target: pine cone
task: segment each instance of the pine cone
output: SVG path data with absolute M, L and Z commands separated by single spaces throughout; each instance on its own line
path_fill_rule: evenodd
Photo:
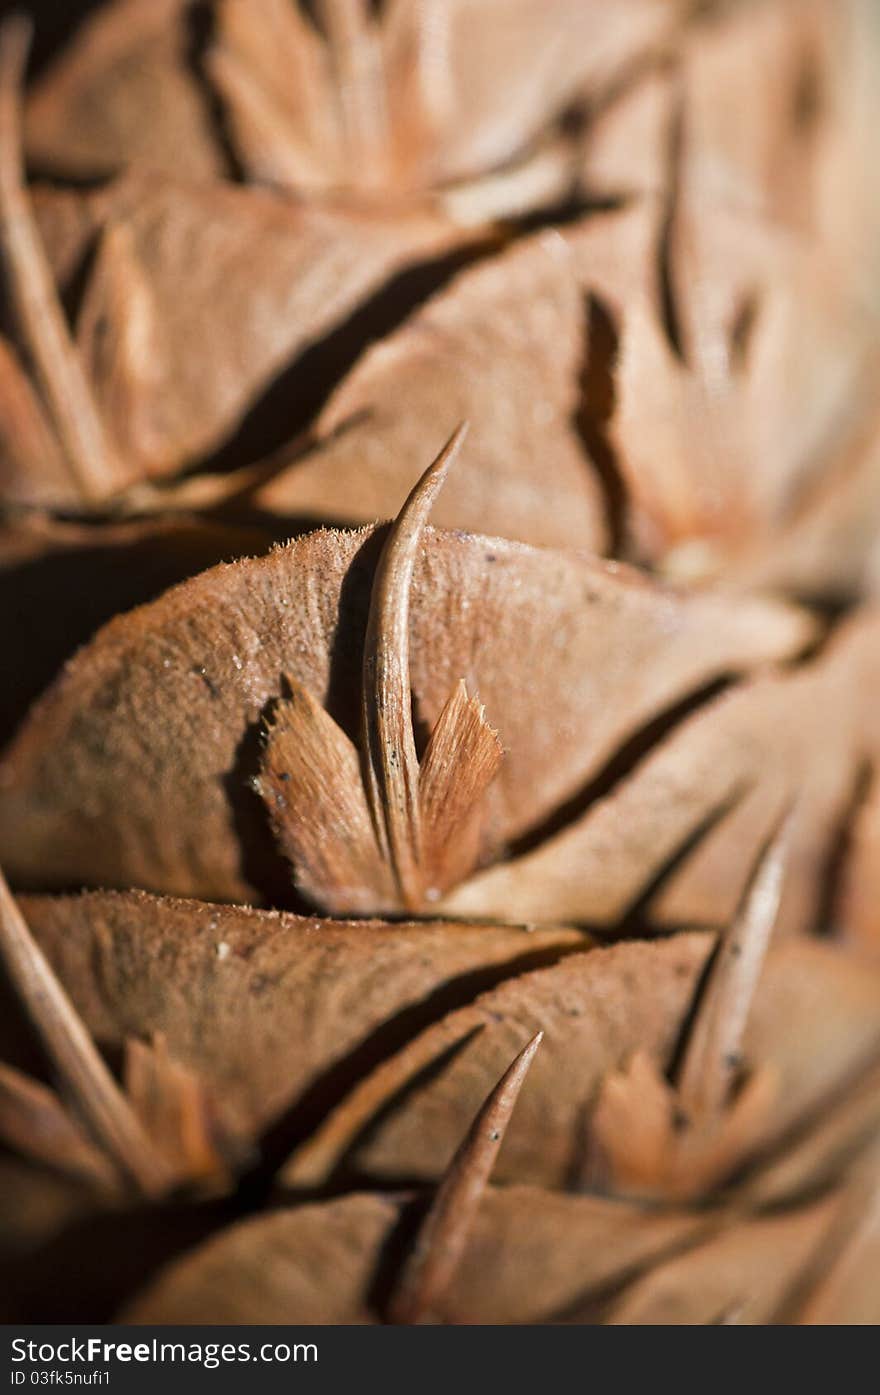
M 46 423 L 19 364 L 23 353 L 53 376 L 25 315 L 5 353 L 12 459 L 7 462 L 7 497 L 58 506 L 122 496 L 136 481 L 232 459 L 248 464 L 270 451 L 269 478 L 253 484 L 252 504 L 297 520 L 359 522 L 391 515 L 410 482 L 428 422 L 473 418 L 478 482 L 452 486 L 436 521 L 535 542 L 591 547 L 701 578 L 735 565 L 736 575 L 817 592 L 861 586 L 877 536 L 864 517 L 877 515 L 876 372 L 880 183 L 867 153 L 877 114 L 875 9 L 863 0 L 780 0 L 704 7 L 626 0 L 609 19 L 595 3 L 463 3 L 430 9 L 400 2 L 371 20 L 360 6 L 324 6 L 320 30 L 290 0 L 198 6 L 123 2 L 103 9 L 32 95 L 30 148 L 43 165 L 76 173 L 122 172 L 95 192 L 50 189 L 36 195 L 30 251 L 6 247 L 18 306 L 34 257 L 45 263 L 42 292 L 78 302 L 73 332 L 54 305 L 57 335 L 67 338 L 67 382 L 51 383 Z M 6 54 L 6 216 L 23 200 L 16 186 L 15 53 Z M 223 136 L 246 174 L 295 196 L 204 182 L 223 162 Z M 501 189 L 551 152 L 554 176 L 520 189 L 513 220 Z M 143 147 L 157 103 L 169 133 Z M 181 184 L 179 149 L 203 178 Z M 185 60 L 186 35 L 195 23 L 197 62 Z
M 713 950 L 712 936 L 694 932 L 601 948 L 574 931 L 435 924 L 343 924 L 129 894 L 23 898 L 26 917 L 89 1024 L 111 1048 L 127 1047 L 127 1090 L 116 1110 L 150 1141 L 129 1157 L 118 1145 L 97 1150 L 50 1092 L 5 1066 L 3 1119 L 8 1137 L 71 1177 L 65 1225 L 48 1254 L 90 1232 L 98 1245 L 85 1264 L 78 1250 L 77 1300 L 63 1288 L 55 1303 L 118 1301 L 124 1288 L 145 1289 L 122 1313 L 126 1320 L 192 1322 L 311 1321 L 672 1322 L 875 1320 L 876 1258 L 866 1217 L 876 1210 L 878 974 L 849 953 L 799 937 L 768 949 L 784 866 L 778 838 L 757 868 L 742 913 Z M 223 1229 L 222 1201 L 237 1168 L 251 1180 L 274 1170 L 277 1182 L 264 1214 Z M 152 1228 L 160 1240 L 132 1266 L 117 1254 L 120 1227 L 137 1226 L 142 1209 L 127 1213 L 123 1179 L 153 1196 Z M 150 1266 L 219 1225 L 221 1230 L 150 1283 Z M 538 1020 L 543 1023 L 509 1071 L 504 1066 Z M 816 1051 L 800 1049 L 822 1020 Z M 459 1146 L 473 1108 L 478 1120 Z M 161 1198 L 176 1187 L 176 1210 Z
M 880 1123 L 878 681 L 880 182 L 870 143 L 880 110 L 880 32 L 874 0 L 503 0 L 107 0 L 25 87 L 28 21 L 0 27 L 0 634 L 13 668 L 0 702 L 0 854 L 0 916 L 0 1268 L 6 1320 L 208 1323 L 872 1323 L 880 1320 L 877 1159 Z

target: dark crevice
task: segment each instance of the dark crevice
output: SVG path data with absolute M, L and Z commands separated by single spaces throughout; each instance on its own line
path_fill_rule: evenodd
M 748 1160 L 749 1172 L 759 1178 L 761 1173 L 780 1162 L 799 1145 L 808 1140 L 816 1128 L 831 1121 L 839 1110 L 845 1110 L 850 1098 L 872 1085 L 874 1076 L 880 1069 L 880 1035 L 865 1053 L 843 1076 L 836 1079 L 820 1097 L 812 1100 L 805 1111 Z M 813 1177 L 816 1168 L 810 1169 L 811 1180 L 794 1194 L 789 1194 L 761 1208 L 768 1214 L 775 1214 L 793 1209 L 817 1199 L 840 1176 L 839 1157 L 859 1150 L 865 1134 L 875 1132 L 877 1126 L 870 1123 L 864 1125 L 864 1132 L 854 1138 L 848 1135 L 846 1143 L 833 1150 L 825 1172 Z
M 402 1206 L 399 1218 L 379 1252 L 367 1295 L 368 1309 L 381 1317 L 387 1313 L 403 1271 L 411 1254 L 421 1226 L 427 1214 L 432 1199 L 431 1195 L 423 1193 Z
M 388 1119 L 404 1110 L 409 1100 L 442 1076 L 455 1060 L 478 1036 L 483 1027 L 478 1024 L 457 1041 L 443 1048 L 436 1057 L 422 1066 L 382 1103 L 351 1139 L 333 1167 L 328 1182 L 331 1191 L 357 1191 L 371 1186 L 371 1174 L 358 1169 L 356 1160 L 358 1152 L 367 1147 Z M 415 1185 L 418 1180 L 398 1173 L 390 1174 L 386 1173 L 383 1178 L 383 1186 L 398 1188 Z M 464 1137 L 471 1122 L 470 1117 L 461 1121 L 457 1134 Z
M 729 332 L 729 355 L 731 371 L 738 374 L 742 373 L 747 366 L 750 350 L 758 320 L 760 303 L 757 293 L 753 291 L 743 296 L 736 310 Z
M 819 890 L 812 932 L 820 936 L 833 936 L 837 930 L 836 918 L 840 910 L 843 890 L 856 830 L 861 812 L 872 795 L 875 785 L 876 771 L 870 758 L 864 758 L 859 763 L 854 773 L 848 798 L 841 810 L 829 842 L 819 880 Z
M 817 55 L 810 46 L 802 54 L 791 92 L 791 121 L 793 132 L 801 139 L 811 141 L 821 121 L 825 105 L 823 76 Z
M 199 460 L 197 473 L 228 471 L 248 465 L 276 452 L 309 427 L 323 407 L 336 386 L 373 342 L 383 339 L 401 326 L 425 301 L 445 288 L 458 273 L 498 250 L 498 240 L 487 241 L 460 247 L 440 258 L 419 262 L 397 273 L 357 307 L 349 317 L 283 367 L 249 408 L 217 451 Z
M 193 0 L 183 14 L 186 33 L 184 61 L 192 76 L 194 88 L 201 98 L 219 151 L 222 155 L 228 177 L 241 182 L 247 182 L 247 172 L 240 159 L 232 136 L 224 103 L 215 88 L 206 69 L 205 58 L 214 38 L 216 19 L 213 6 L 203 0 Z
M 515 859 L 531 852 L 581 818 L 593 803 L 608 796 L 673 730 L 722 694 L 734 681 L 732 676 L 724 675 L 713 680 L 664 709 L 641 726 L 617 748 L 606 764 L 569 798 L 549 813 L 542 821 L 508 844 L 506 858 Z
M 667 163 L 667 189 L 666 206 L 659 234 L 657 254 L 659 311 L 660 323 L 671 351 L 679 362 L 687 367 L 687 358 L 682 317 L 678 300 L 678 289 L 676 283 L 676 236 L 681 188 L 681 169 L 684 144 L 684 102 L 679 98 L 672 113 L 668 138 Z
M 810 614 L 816 625 L 815 633 L 806 645 L 794 655 L 780 662 L 778 666 L 781 671 L 793 671 L 807 668 L 815 664 L 824 657 L 837 638 L 841 627 L 845 625 L 856 606 L 846 601 L 838 601 L 826 596 L 821 602 L 815 600 L 803 602 L 810 605 Z
M 336 624 L 330 647 L 328 686 L 324 704 L 328 713 L 359 750 L 361 746 L 363 653 L 370 608 L 374 574 L 388 535 L 388 526 L 375 529 L 361 544 L 347 568 L 340 587 Z
M 621 938 L 633 938 L 636 934 L 645 934 L 645 927 L 650 921 L 650 906 L 666 885 L 680 870 L 708 834 L 724 820 L 742 800 L 748 787 L 740 785 L 721 799 L 684 835 L 678 845 L 649 877 L 614 926 L 615 934 Z M 665 927 L 667 934 L 686 927 Z
M 708 957 L 694 989 L 688 1009 L 683 1019 L 667 1068 L 667 1077 L 671 1083 L 677 1079 L 683 1064 L 688 1044 L 692 1035 L 710 978 L 722 946 L 723 934 L 719 934 L 712 952 Z M 778 832 L 778 824 L 763 841 L 753 860 L 751 872 L 741 893 L 734 919 L 739 916 L 751 892 L 754 877 L 773 838 Z M 729 801 L 717 813 L 723 815 L 732 807 L 733 801 Z M 747 791 L 743 788 L 737 793 L 737 803 Z M 712 822 L 718 822 L 717 815 Z
M 712 952 L 708 958 L 694 990 L 688 1010 L 680 1029 L 675 1047 L 671 1055 L 666 1077 L 672 1082 L 676 1080 L 683 1065 L 687 1047 L 695 1026 L 709 981 L 723 943 L 723 935 L 719 934 Z M 738 905 L 731 924 L 735 924 L 742 914 L 754 887 L 754 882 L 772 842 L 777 836 L 790 810 L 786 807 L 762 842 L 752 861 L 750 873 L 740 895 Z M 716 812 L 722 816 L 747 793 L 747 787 L 742 787 L 735 796 Z
M 295 453 L 316 447 L 309 430 L 330 396 L 368 347 L 392 334 L 433 297 L 442 292 L 459 273 L 549 226 L 558 228 L 600 212 L 615 211 L 625 206 L 627 199 L 590 200 L 574 196 L 507 223 L 479 240 L 471 240 L 438 257 L 417 262 L 392 275 L 333 329 L 303 349 L 271 378 L 216 449 L 199 458 L 186 473 L 193 475 L 230 472 L 279 456 L 273 467 L 276 472 L 295 462 Z M 69 317 L 73 322 L 86 287 L 98 241 L 97 236 L 64 294 Z M 202 53 L 207 42 L 204 18 L 195 25 L 194 52 Z M 606 457 L 599 453 L 598 468 L 604 467 Z
M 552 203 L 538 207 L 530 212 L 509 220 L 504 224 L 510 244 L 514 243 L 547 229 L 556 230 L 584 220 L 590 216 L 621 212 L 632 204 L 634 196 L 629 194 L 594 195 L 578 190 Z
M 351 530 L 352 522 L 330 518 L 325 511 L 319 511 L 309 520 L 303 515 L 282 515 L 261 509 L 253 500 L 256 494 L 307 456 L 312 461 L 334 445 L 345 433 L 358 427 L 371 417 L 370 409 L 364 408 L 349 414 L 319 441 L 315 441 L 308 430 L 286 440 L 281 448 L 244 467 L 225 474 L 217 481 L 218 499 L 201 510 L 204 515 L 219 518 L 228 517 L 236 521 L 244 517 L 271 523 L 277 528 L 280 520 L 290 517 L 302 531 L 307 526 Z M 155 490 L 168 492 L 172 499 L 180 485 L 179 477 L 167 477 L 152 483 Z M 208 476 L 209 471 L 199 464 L 193 472 Z
M 23 1254 L 4 1254 L 0 1260 L 0 1288 L 6 1295 L 0 1306 L 0 1319 L 7 1322 L 48 1321 L 111 1321 L 124 1303 L 142 1289 L 160 1269 L 222 1229 L 280 1201 L 273 1176 L 294 1145 L 310 1135 L 326 1115 L 370 1071 L 451 1010 L 466 1006 L 479 994 L 520 973 L 547 966 L 580 949 L 579 945 L 529 951 L 502 964 L 465 973 L 383 1024 L 343 1061 L 330 1068 L 262 1139 L 262 1162 L 241 1178 L 235 1192 L 218 1200 L 175 1198 L 146 1207 L 135 1202 L 124 1209 L 75 1217 L 43 1244 Z M 373 1299 L 381 1312 L 408 1246 L 404 1230 L 395 1230 L 377 1266 Z M 351 1147 L 355 1146 L 414 1090 L 443 1069 L 473 1033 L 439 1055 L 384 1105 Z M 297 1204 L 348 1192 L 360 1179 L 371 1191 L 399 1193 L 400 1185 L 335 1173 L 330 1185 L 310 1193 L 296 1193 Z M 406 1184 L 419 1194 L 408 1213 L 415 1223 L 425 1200 L 424 1180 L 410 1179 Z M 12 992 L 2 1006 L 20 1012 Z M 33 1055 L 38 1058 L 42 1051 L 35 1041 Z M 52 1283 L 47 1290 L 46 1273 L 52 1273 Z M 462 1119 L 462 1134 L 470 1121 Z M 40 1079 L 44 1071 L 32 1071 Z
M 303 16 L 310 24 L 316 35 L 326 40 L 325 26 L 323 22 L 323 17 L 320 12 L 321 8 L 320 0 L 292 0 Z
M 158 597 L 172 586 L 219 563 L 236 557 L 260 554 L 295 531 L 294 521 L 265 517 L 252 525 L 159 518 L 139 536 L 137 523 L 123 524 L 110 533 L 99 524 L 87 532 L 84 524 L 68 545 L 60 541 L 56 549 L 0 570 L 0 649 L 15 659 L 8 664 L 0 690 L 0 746 L 10 739 L 34 700 L 44 691 L 68 658 L 112 617 Z M 39 616 L 39 645 L 32 642 Z
M 254 784 L 261 770 L 264 734 L 275 707 L 284 695 L 284 675 L 279 675 L 280 692 L 264 705 L 257 719 L 248 726 L 237 747 L 232 767 L 221 781 L 227 797 L 241 857 L 241 874 L 257 890 L 266 904 L 275 908 L 294 911 L 300 914 L 313 914 L 312 909 L 298 895 L 293 878 L 293 870 L 278 848 L 272 830 L 268 811 Z
M 123 1304 L 146 1284 L 156 1271 L 240 1217 L 235 1197 L 200 1205 L 172 1202 L 90 1214 L 77 1218 L 41 1246 L 16 1255 L 4 1255 L 0 1267 L 0 1320 L 5 1322 L 76 1323 L 111 1322 Z
M 58 286 L 58 294 L 71 334 L 75 336 L 75 329 L 81 313 L 83 303 L 94 271 L 103 233 L 103 228 L 96 228 L 87 238 L 77 262 L 63 284 Z
M 29 187 L 38 186 L 59 195 L 72 192 L 84 195 L 99 193 L 111 186 L 118 177 L 116 173 L 105 171 L 79 172 L 57 167 L 41 159 L 27 159 L 27 171 Z
M 225 108 L 205 69 L 204 58 L 213 37 L 215 20 L 212 4 L 207 0 L 192 0 L 183 13 L 184 41 L 183 61 L 193 80 L 193 90 L 201 100 L 228 177 L 242 182 L 246 181 L 246 172 L 239 159 L 229 128 Z M 100 10 L 107 8 L 108 0 L 68 0 L 62 5 L 56 0 L 28 0 L 27 9 L 36 20 L 32 59 L 29 69 L 32 81 L 42 75 L 49 64 L 79 38 L 82 25 Z M 32 173 L 68 188 L 84 191 L 102 186 L 112 177 L 105 173 L 77 174 L 41 161 L 33 164 Z M 5 8 L 25 8 L 15 3 Z
M 649 82 L 652 77 L 668 77 L 676 72 L 676 41 L 672 40 L 659 49 L 653 48 L 638 54 L 613 72 L 613 76 L 598 90 L 591 93 L 587 99 L 576 99 L 563 112 L 559 120 L 560 131 L 575 138 L 588 136 L 590 128 L 596 121 Z
M 26 8 L 35 25 L 32 47 L 30 71 L 34 77 L 40 76 L 49 63 L 53 61 L 58 53 L 79 37 L 79 31 L 96 10 L 106 6 L 107 0 L 66 0 L 60 4 L 55 0 L 27 0 Z M 25 8 L 25 4 L 15 0 L 6 0 L 0 9 L 13 12 Z
M 429 722 L 420 714 L 415 693 L 411 692 L 411 720 L 417 760 L 421 764 L 428 746 L 432 732 L 432 728 Z
M 616 373 L 620 339 L 618 325 L 607 302 L 593 292 L 585 298 L 585 359 L 581 372 L 581 400 L 575 423 L 603 491 L 608 536 L 607 551 L 612 556 L 621 556 L 625 537 L 626 511 L 626 491 L 609 430 L 616 404 Z
M 4 964 L 0 962 L 0 1061 L 24 1074 L 45 1084 L 52 1084 L 52 1072 L 42 1039 L 8 974 Z
M 631 1285 L 660 1267 L 709 1243 L 721 1232 L 721 1227 L 709 1223 L 706 1228 L 672 1239 L 644 1260 L 627 1266 L 600 1286 L 592 1287 L 583 1296 L 572 1299 L 544 1320 L 556 1324 L 601 1324 L 615 1303 Z M 828 1094 L 771 1145 L 761 1158 L 762 1163 L 772 1161 L 810 1133 L 818 1121 L 824 1120 L 850 1091 L 867 1084 L 878 1065 L 877 1050 L 873 1049 L 848 1075 L 844 1082 L 838 1082 Z M 407 1199 L 407 1207 L 389 1239 L 377 1272 L 376 1291 L 377 1307 L 381 1312 L 391 1293 L 391 1283 L 405 1261 L 430 1200 L 429 1196 L 422 1195 L 413 1200 Z M 760 1210 L 761 1215 L 785 1214 L 818 1200 L 827 1193 L 829 1177 L 804 1191 Z M 647 1214 L 668 1210 L 666 1203 L 641 1200 L 640 1204 Z M 706 1211 L 713 1204 L 710 1199 L 704 1204 Z M 754 1171 L 755 1162 L 752 1158 L 748 1167 Z M 608 1194 L 609 1202 L 617 1199 Z M 629 1204 L 623 1197 L 621 1205 Z
M 602 1284 L 592 1288 L 584 1295 L 574 1299 L 548 1318 L 547 1322 L 559 1325 L 602 1325 L 614 1302 L 619 1299 L 630 1286 L 653 1270 L 698 1248 L 711 1237 L 702 1231 L 671 1239 L 665 1246 L 659 1248 L 645 1261 L 635 1261 Z M 640 1202 L 646 1211 L 650 1209 L 647 1203 Z
M 267 1132 L 261 1143 L 261 1159 L 246 1183 L 249 1189 L 263 1192 L 288 1157 L 357 1086 L 375 1070 L 451 1012 L 467 1007 L 480 995 L 521 974 L 551 966 L 570 954 L 584 952 L 589 946 L 585 936 L 584 943 L 529 949 L 505 962 L 467 971 L 441 985 L 419 1002 L 407 1006 L 375 1028 L 362 1042 L 340 1061 L 329 1067 Z M 344 1157 L 319 1195 L 353 1184 Z M 371 1130 L 400 1104 L 400 1095 L 394 1096 L 364 1128 Z M 426 1067 L 431 1073 L 445 1064 L 447 1053 L 443 1053 Z M 363 1142 L 363 1131 L 347 1151 L 347 1155 Z M 411 1080 L 405 1087 L 407 1094 L 414 1084 Z M 470 1120 L 462 1120 L 462 1133 Z

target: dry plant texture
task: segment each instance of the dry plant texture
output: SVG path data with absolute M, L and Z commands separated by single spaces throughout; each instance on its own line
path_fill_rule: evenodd
M 0 24 L 0 1320 L 21 1322 L 747 1324 L 880 1324 L 880 163 L 880 7 L 868 0 L 106 0 L 73 8 L 51 43 L 36 2 Z

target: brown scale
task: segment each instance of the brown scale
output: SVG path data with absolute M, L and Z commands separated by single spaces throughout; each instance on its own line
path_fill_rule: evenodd
M 775 952 L 767 947 L 778 908 L 789 823 L 765 851 L 738 919 L 715 945 L 704 935 L 580 952 L 571 941 L 555 965 L 502 981 L 484 1027 L 466 1008 L 452 1012 L 449 1029 L 430 1029 L 362 1080 L 277 1173 L 273 1200 L 265 1214 L 246 1216 L 159 1276 L 123 1313 L 132 1320 L 221 1321 L 375 1321 L 795 1321 L 874 1320 L 877 1091 L 876 973 L 820 948 L 806 957 L 828 1020 L 851 1039 L 843 1051 L 823 1027 L 837 1080 L 818 1077 L 806 1092 L 790 1080 L 792 1022 L 780 1022 L 780 1001 L 761 1006 L 760 985 Z M 203 1061 L 214 1082 L 175 1059 L 191 1029 L 190 1017 L 150 1047 L 129 1037 L 125 1092 L 116 1083 L 4 885 L 1 945 L 7 969 L 69 1102 L 12 1068 L 3 1069 L 0 1119 L 6 1141 L 27 1156 L 88 1181 L 94 1208 L 119 1207 L 131 1186 L 154 1205 L 170 1192 L 208 1199 L 228 1189 L 237 1145 L 222 1125 L 216 1061 Z M 449 1099 L 443 1124 L 454 1154 L 432 1190 L 416 1195 L 392 1185 L 373 1193 L 332 1184 L 326 1201 L 320 1188 L 362 1137 L 369 1143 L 373 1122 L 409 1113 L 419 1135 L 425 1100 L 455 1072 L 445 1040 L 477 1054 L 491 1081 L 501 1040 L 529 1029 L 521 1006 L 506 1020 L 500 1003 L 509 988 L 546 1020 L 488 1095 L 462 1145 L 455 1141 L 476 1080 Z M 538 982 L 556 974 L 567 1005 L 578 999 L 590 1030 L 600 1033 L 615 961 L 625 949 L 630 963 L 642 957 L 655 997 L 669 1001 L 668 1077 L 654 1054 L 627 1054 L 592 1087 L 571 1066 L 579 1028 L 548 1010 Z M 529 1182 L 521 1135 L 511 1168 L 513 1108 L 529 1070 L 525 1132 L 533 1149 L 553 1148 L 552 1125 L 536 1131 L 533 1115 L 569 1095 L 571 1145 L 580 1137 L 581 1167 L 577 1189 L 556 1190 Z M 56 961 L 75 930 L 64 901 L 26 901 L 45 931 L 59 913 L 62 936 L 46 941 Z M 748 1042 L 752 1005 L 776 1033 L 779 1062 L 751 1058 Z M 196 924 L 207 915 L 227 934 L 223 909 L 168 902 Z M 232 1068 L 241 1076 L 239 1038 L 226 1015 L 222 1027 Z M 684 996 L 663 989 L 661 968 L 668 957 L 674 967 L 670 987 L 693 965 Z M 578 960 L 596 968 L 598 994 L 578 992 Z M 487 1186 L 503 1143 L 509 1148 L 500 1188 Z M 149 899 L 118 898 L 124 916 L 150 911 Z M 640 997 L 629 967 L 624 1002 L 636 1014 Z M 332 921 L 303 926 L 311 939 L 335 933 Z M 87 927 L 100 921 L 100 896 L 84 908 Z M 784 1120 L 786 1093 L 800 1094 L 796 1117 Z M 218 956 L 222 964 L 237 952 L 231 935 Z M 782 971 L 790 980 L 796 960 L 788 949 Z M 443 1155 L 436 1137 L 424 1143 L 435 1160 Z M 270 1064 L 277 1077 L 284 1065 L 276 1046 Z M 404 1086 L 415 1074 L 425 1078 L 414 1094 Z M 88 1004 L 89 987 L 80 981 L 76 994 Z M 313 1273 L 328 1275 L 316 1295 Z M 305 1183 L 317 1200 L 296 1195 Z M 95 964 L 86 940 L 83 963 Z

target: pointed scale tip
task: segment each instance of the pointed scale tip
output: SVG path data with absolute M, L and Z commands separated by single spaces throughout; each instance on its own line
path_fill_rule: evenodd
M 780 907 L 794 816 L 794 804 L 787 805 L 756 862 L 740 910 L 730 928 L 723 934 L 697 1007 L 678 1078 L 679 1103 L 689 1118 L 703 1117 L 724 1108 L 738 1066 L 741 1043 Z
M 404 504 L 398 517 L 397 524 L 401 523 L 405 516 L 415 515 L 418 521 L 417 526 L 423 527 L 433 502 L 443 485 L 451 466 L 457 458 L 470 429 L 470 422 L 466 418 L 460 422 L 435 458 L 420 477 Z
M 397 1324 L 416 1324 L 429 1321 L 450 1284 L 463 1255 L 483 1195 L 525 1079 L 544 1034 L 539 1030 L 510 1065 L 479 1111 L 440 1183 L 404 1268 L 389 1308 L 390 1321 Z
M 362 700 L 364 784 L 378 846 L 392 868 L 402 908 L 414 911 L 421 909 L 425 892 L 419 801 L 419 767 L 413 730 L 409 656 L 409 625 L 410 591 L 417 554 L 430 510 L 465 437 L 467 426 L 463 421 L 416 484 L 391 527 L 374 575 L 364 651 Z

